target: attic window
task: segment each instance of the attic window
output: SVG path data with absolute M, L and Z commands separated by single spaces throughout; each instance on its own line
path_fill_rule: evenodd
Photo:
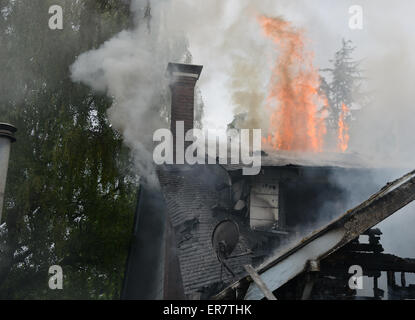
M 279 203 L 278 199 L 279 193 L 279 186 L 278 182 L 268 182 L 260 181 L 258 182 L 254 182 L 251 187 L 250 198 L 250 225 L 251 229 L 262 230 L 269 230 L 274 228 L 278 225 L 279 217 Z

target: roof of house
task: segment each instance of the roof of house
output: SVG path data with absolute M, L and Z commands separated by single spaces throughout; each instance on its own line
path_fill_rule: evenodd
M 228 178 L 226 172 L 218 166 L 178 166 L 168 169 L 160 167 L 158 173 L 161 187 L 166 203 L 168 213 L 176 235 L 177 249 L 185 292 L 188 297 L 198 293 L 205 287 L 221 281 L 221 267 L 211 242 L 212 234 L 216 225 L 224 219 L 224 214 L 217 212 L 213 209 L 223 197 L 223 190 L 218 190 L 216 186 Z M 229 265 L 235 274 L 240 275 L 243 271 L 242 265 L 250 262 L 250 258 L 245 256 L 229 260 Z M 223 270 L 223 279 L 229 282 L 234 278 Z M 239 247 L 235 250 L 235 254 L 243 252 L 243 248 Z M 219 170 L 214 172 L 211 170 Z
M 328 167 L 351 168 L 360 168 L 365 169 L 374 167 L 374 162 L 356 153 L 347 153 L 325 152 L 318 153 L 285 151 L 267 150 L 261 154 L 261 167 L 301 166 L 312 167 Z M 228 160 L 228 164 L 222 166 L 229 171 L 242 169 L 245 165 L 243 163 L 233 164 Z

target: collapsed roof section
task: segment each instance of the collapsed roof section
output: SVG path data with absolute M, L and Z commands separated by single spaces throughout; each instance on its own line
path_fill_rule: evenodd
M 351 241 L 411 202 L 415 199 L 415 170 L 385 186 L 378 192 L 356 207 L 348 211 L 324 227 L 306 237 L 287 250 L 276 254 L 256 269 L 268 290 L 274 291 L 298 275 L 304 272 L 309 268 L 338 250 Z M 245 276 L 215 296 L 214 299 L 235 299 L 237 292 L 240 299 L 242 290 L 246 292 L 241 296 L 247 300 L 264 299 L 265 293 L 253 280 L 251 276 Z

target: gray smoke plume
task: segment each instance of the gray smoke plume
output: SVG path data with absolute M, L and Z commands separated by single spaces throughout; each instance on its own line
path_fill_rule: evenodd
M 105 93 L 114 99 L 114 103 L 108 111 L 109 118 L 113 126 L 123 135 L 125 143 L 132 149 L 135 156 L 139 174 L 151 180 L 153 162 L 151 150 L 152 142 L 152 135 L 155 129 L 166 126 L 161 115 L 167 104 L 166 99 L 168 86 L 165 74 L 167 63 L 171 61 L 185 61 L 187 50 L 187 45 L 183 36 L 172 31 L 163 21 L 163 5 L 152 5 L 151 10 L 151 18 L 147 9 L 148 2 L 135 0 L 131 8 L 134 13 L 136 27 L 132 30 L 125 30 L 103 44 L 100 48 L 81 54 L 71 68 L 73 81 L 82 82 L 88 85 L 95 90 Z

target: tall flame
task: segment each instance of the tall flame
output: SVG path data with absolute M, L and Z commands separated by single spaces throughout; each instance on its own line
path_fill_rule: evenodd
M 343 102 L 342 107 L 342 109 L 339 116 L 338 125 L 338 150 L 342 152 L 344 152 L 348 149 L 349 135 L 349 128 L 347 123 L 346 120 L 347 115 L 349 111 L 349 109 Z
M 273 70 L 271 80 L 271 87 L 267 102 L 268 106 L 272 111 L 268 137 L 263 140 L 275 149 L 319 152 L 323 150 L 324 136 L 327 131 L 325 121 L 319 114 L 320 108 L 318 104 L 325 98 L 318 95 L 319 79 L 318 71 L 313 65 L 313 53 L 305 50 L 304 37 L 302 32 L 293 27 L 290 23 L 279 18 L 272 18 L 260 15 L 259 21 L 267 37 L 271 38 L 276 45 L 279 54 L 277 62 Z

